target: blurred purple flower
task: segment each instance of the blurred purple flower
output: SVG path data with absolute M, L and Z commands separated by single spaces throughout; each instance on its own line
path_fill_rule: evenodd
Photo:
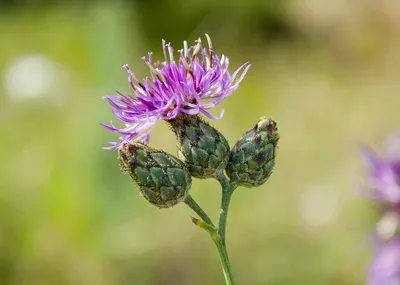
M 387 158 L 381 157 L 376 154 L 371 150 L 365 148 L 363 151 L 364 157 L 368 160 L 370 178 L 369 181 L 369 188 L 367 193 L 368 197 L 372 199 L 395 207 L 400 206 L 400 159 L 395 157 L 389 157 Z
M 149 68 L 151 77 L 146 77 L 143 81 L 139 81 L 127 65 L 123 66 L 129 74 L 129 81 L 136 96 L 124 95 L 117 91 L 118 96 L 105 96 L 111 105 L 114 115 L 125 124 L 125 128 L 116 128 L 112 122 L 110 126 L 102 124 L 105 128 L 121 135 L 120 142 L 110 142 L 111 146 L 105 149 L 118 149 L 120 145 L 133 140 L 148 144 L 151 131 L 157 121 L 174 119 L 182 113 L 193 115 L 201 113 L 212 119 L 218 119 L 222 117 L 223 109 L 219 117 L 214 117 L 207 110 L 214 108 L 226 97 L 232 94 L 238 87 L 251 65 L 246 63 L 241 66 L 231 75 L 228 70 L 229 64 L 229 59 L 223 55 L 219 57 L 213 50 L 210 38 L 206 35 L 209 48 L 204 48 L 199 37 L 197 44 L 188 48 L 185 40 L 183 49 L 179 51 L 179 58 L 176 63 L 172 46 L 162 41 L 164 56 L 164 62 L 153 62 L 152 53 L 142 58 Z M 236 78 L 241 70 L 240 76 Z
M 396 237 L 388 241 L 382 241 L 377 243 L 376 248 L 374 254 L 373 260 L 370 266 L 368 282 L 369 285 L 400 285 L 400 237 Z

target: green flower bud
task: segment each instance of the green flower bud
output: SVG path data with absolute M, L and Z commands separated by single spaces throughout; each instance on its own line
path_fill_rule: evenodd
M 189 172 L 181 160 L 160 150 L 154 149 L 142 143 L 129 143 L 121 146 L 119 150 L 119 159 L 121 164 L 122 170 L 128 174 L 136 183 L 141 194 L 148 202 L 160 208 L 168 208 L 173 206 L 180 202 L 184 201 L 188 194 L 191 184 L 191 177 Z
M 279 138 L 279 136 L 276 125 L 276 122 L 269 118 L 262 117 L 254 127 L 246 132 L 233 148 L 232 147 L 230 158 L 226 168 L 226 172 L 232 182 L 235 182 L 239 185 L 246 187 L 256 187 L 261 185 L 266 182 L 266 181 L 271 174 L 274 166 L 276 149 Z
M 178 157 L 184 161 L 192 176 L 199 178 L 204 178 L 215 177 L 217 171 L 221 171 L 225 168 L 229 158 L 229 144 L 222 134 L 199 117 L 200 116 L 186 115 L 183 114 L 173 120 L 168 121 L 177 137 L 178 143 Z

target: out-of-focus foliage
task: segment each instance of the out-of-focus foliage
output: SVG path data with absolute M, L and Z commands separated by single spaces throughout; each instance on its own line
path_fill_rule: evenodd
M 101 128 L 98 124 L 113 119 L 109 106 L 101 97 L 105 93 L 114 94 L 115 89 L 129 93 L 127 75 L 120 66 L 128 62 L 141 78 L 148 72 L 139 57 L 152 50 L 155 58 L 161 56 L 161 38 L 172 42 L 177 50 L 184 39 L 192 41 L 206 32 L 212 35 L 215 51 L 229 55 L 233 69 L 248 60 L 253 65 L 237 92 L 223 102 L 225 113 L 223 120 L 211 122 L 233 143 L 262 116 L 271 116 L 277 121 L 281 137 L 274 172 L 266 184 L 256 189 L 238 188 L 233 198 L 228 228 L 228 247 L 237 284 L 362 284 L 368 252 L 368 235 L 375 220 L 373 207 L 358 196 L 357 192 L 364 180 L 357 147 L 361 141 L 376 147 L 386 134 L 399 127 L 400 83 L 400 2 L 387 0 L 328 1 L 312 0 L 261 1 L 164 0 L 118 1 L 33 1 L 0 1 L 0 220 L 0 285 L 105 284 L 223 284 L 223 278 L 216 252 L 204 233 L 192 225 L 188 216 L 192 214 L 184 204 L 168 210 L 154 209 L 142 200 L 128 177 L 121 174 L 115 152 L 101 150 L 108 140 L 115 140 L 115 135 Z M 194 180 L 191 194 L 213 217 L 217 217 L 220 195 L 217 181 Z M 155 129 L 151 144 L 172 153 L 176 152 L 174 136 L 161 122 Z

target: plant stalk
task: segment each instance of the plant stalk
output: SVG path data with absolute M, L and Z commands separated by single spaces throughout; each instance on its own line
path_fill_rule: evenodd
M 226 284 L 227 285 L 233 285 L 233 277 L 229 260 L 227 253 L 226 248 L 221 238 L 217 232 L 213 233 L 215 234 L 210 233 L 213 240 L 217 248 L 219 255 Z
M 226 247 L 225 237 L 228 211 L 231 198 L 234 190 L 236 186 L 230 183 L 228 179 L 223 172 L 219 172 L 216 177 L 220 183 L 222 188 L 222 196 L 220 213 L 219 220 L 219 228 L 217 229 L 209 217 L 204 211 L 189 194 L 185 200 L 185 202 L 201 219 L 192 218 L 193 223 L 208 232 L 216 246 L 219 255 L 226 284 L 227 285 L 233 285 L 233 277 L 231 268 Z
M 224 245 L 226 244 L 225 238 L 226 234 L 227 219 L 230 202 L 233 192 L 236 187 L 236 186 L 230 183 L 228 179 L 224 174 L 225 173 L 221 172 L 219 173 L 218 173 L 216 178 L 220 182 L 222 189 L 222 195 L 220 212 L 219 223 L 219 228 L 218 232 Z
M 204 211 L 190 195 L 188 195 L 184 202 L 199 216 L 202 220 L 210 226 L 214 228 L 215 228 L 214 224 L 213 223 L 209 217 Z

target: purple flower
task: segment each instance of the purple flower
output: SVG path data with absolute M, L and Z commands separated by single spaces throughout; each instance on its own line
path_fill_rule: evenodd
M 114 115 L 126 125 L 122 128 L 118 128 L 111 122 L 110 126 L 101 124 L 107 129 L 120 134 L 120 142 L 110 142 L 111 146 L 105 149 L 118 149 L 120 145 L 132 141 L 149 143 L 151 131 L 157 121 L 162 120 L 171 120 L 176 118 L 182 113 L 193 115 L 201 113 L 212 119 L 218 119 L 222 117 L 223 109 L 219 117 L 212 116 L 207 110 L 212 109 L 236 90 L 250 67 L 247 63 L 242 65 L 231 75 L 228 70 L 229 64 L 229 59 L 223 55 L 220 57 L 214 52 L 210 38 L 207 34 L 208 48 L 203 47 L 200 37 L 195 45 L 189 48 L 185 40 L 183 49 L 179 51 L 179 57 L 177 61 L 174 60 L 174 51 L 171 45 L 162 41 L 164 56 L 164 62 L 153 62 L 152 53 L 142 58 L 150 70 L 150 77 L 146 77 L 143 81 L 139 81 L 127 65 L 123 66 L 129 74 L 129 81 L 134 92 L 134 96 L 130 95 L 126 96 L 117 91 L 118 96 L 105 96 L 111 105 Z M 240 71 L 242 71 L 239 77 L 237 78 Z
M 388 241 L 383 241 L 377 242 L 372 263 L 370 264 L 369 272 L 368 285 L 400 285 L 400 237 L 396 237 Z
M 363 153 L 368 162 L 370 175 L 368 196 L 372 199 L 395 207 L 400 207 L 400 159 L 394 156 L 386 158 L 379 156 L 372 151 L 373 150 L 365 149 L 364 148 Z

